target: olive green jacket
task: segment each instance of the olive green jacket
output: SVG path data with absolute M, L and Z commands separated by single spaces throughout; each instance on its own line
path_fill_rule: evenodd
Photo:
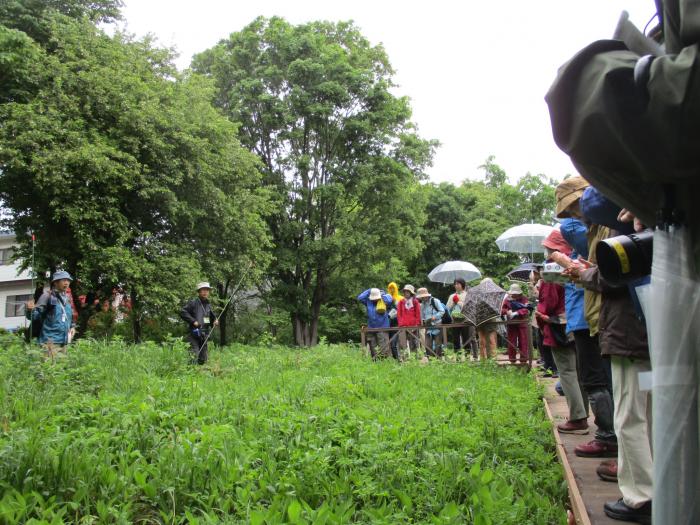
M 558 76 L 546 96 L 555 140 L 558 146 L 569 155 L 580 174 L 616 203 L 633 211 L 648 225 L 654 225 L 667 187 L 676 200 L 675 205 L 685 216 L 684 221 L 690 229 L 696 251 L 696 260 L 700 260 L 700 214 L 695 212 L 700 202 L 700 2 L 691 0 L 666 0 L 663 4 L 665 54 L 652 60 L 649 66 L 619 40 L 603 40 L 594 42 L 582 50 L 560 69 Z

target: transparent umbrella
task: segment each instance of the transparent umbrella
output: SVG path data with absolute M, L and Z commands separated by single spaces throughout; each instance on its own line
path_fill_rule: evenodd
M 507 230 L 496 239 L 496 243 L 501 251 L 527 254 L 544 253 L 544 248 L 541 244 L 544 239 L 551 233 L 554 227 L 540 224 L 523 224 L 511 228 Z
M 428 275 L 429 279 L 433 282 L 437 282 L 445 284 L 452 284 L 456 278 L 463 278 L 466 282 L 481 278 L 481 272 L 472 264 L 465 261 L 447 261 L 434 268 Z

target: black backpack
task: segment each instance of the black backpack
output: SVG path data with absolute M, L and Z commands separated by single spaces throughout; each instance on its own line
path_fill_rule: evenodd
M 431 297 L 431 301 L 434 309 L 438 310 L 441 303 L 444 311 L 442 318 L 442 324 L 452 324 L 452 318 L 446 306 L 447 305 L 442 304 L 439 300 L 434 297 Z M 436 303 L 437 300 L 437 305 Z

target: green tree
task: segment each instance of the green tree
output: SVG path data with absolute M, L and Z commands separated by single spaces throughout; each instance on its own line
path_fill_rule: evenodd
M 352 23 L 316 22 L 294 26 L 279 18 L 260 18 L 194 59 L 194 70 L 213 76 L 218 88 L 217 103 L 233 121 L 240 123 L 241 142 L 261 158 L 266 182 L 275 191 L 280 211 L 270 221 L 274 244 L 274 302 L 290 313 L 296 344 L 313 346 L 318 340 L 320 315 L 334 280 L 353 267 L 369 268 L 376 264 L 388 269 L 395 254 L 414 257 L 420 246 L 415 233 L 423 217 L 412 201 L 418 180 L 424 177 L 424 169 L 430 164 L 435 143 L 421 139 L 410 121 L 411 113 L 408 99 L 392 96 L 392 69 L 382 46 L 371 46 Z
M 176 308 L 206 271 L 221 279 L 236 272 L 233 266 L 245 259 L 264 261 L 268 235 L 264 219 L 270 208 L 267 192 L 261 190 L 257 159 L 238 144 L 235 126 L 212 106 L 213 85 L 199 75 L 180 75 L 172 65 L 170 52 L 120 34 L 110 38 L 85 17 L 75 20 L 54 11 L 44 15 L 51 32 L 45 46 L 0 25 L 0 57 L 6 56 L 29 74 L 12 80 L 19 94 L 0 103 L 0 197 L 11 213 L 5 224 L 19 233 L 25 257 L 29 249 L 29 239 L 20 235 L 30 229 L 38 233 L 38 267 L 62 266 L 79 276 L 86 287 L 126 284 L 132 297 L 134 336 L 139 339 L 141 320 Z

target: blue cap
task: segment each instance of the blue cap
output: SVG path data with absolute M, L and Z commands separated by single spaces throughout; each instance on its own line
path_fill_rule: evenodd
M 58 280 L 67 279 L 71 281 L 73 280 L 73 279 L 70 274 L 66 271 L 58 271 L 53 274 L 51 281 L 52 283 Z
M 615 230 L 622 234 L 634 233 L 633 223 L 622 223 L 617 220 L 618 215 L 621 211 L 621 207 L 611 201 L 599 191 L 592 186 L 585 189 L 580 201 L 580 208 L 584 216 L 590 223 L 605 226 Z

